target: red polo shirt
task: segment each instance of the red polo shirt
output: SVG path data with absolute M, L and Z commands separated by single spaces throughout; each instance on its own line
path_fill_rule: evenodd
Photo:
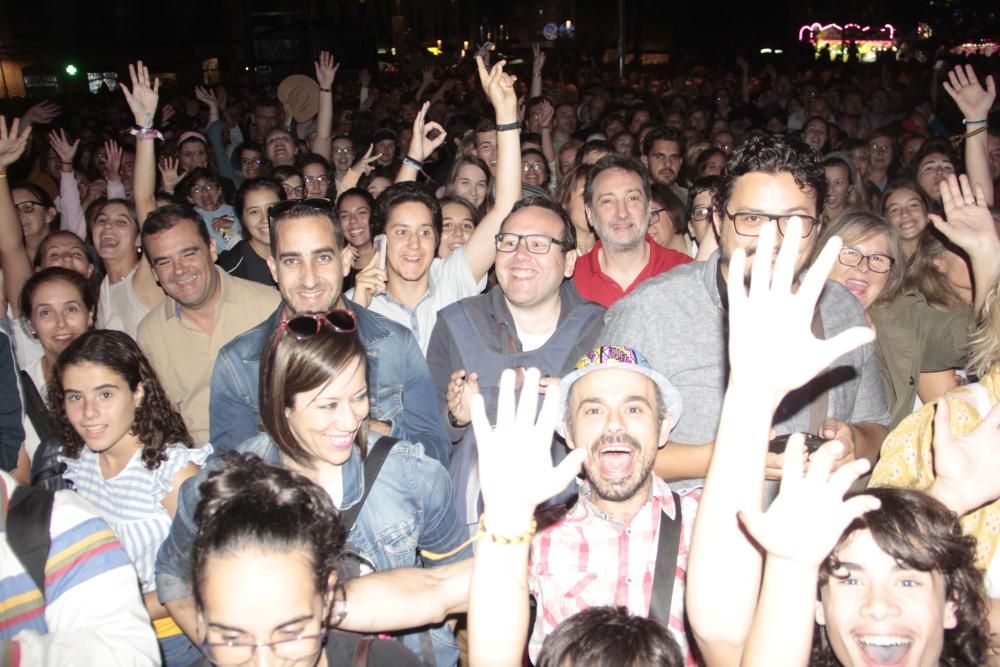
M 633 291 L 642 281 L 665 272 L 675 267 L 693 261 L 690 257 L 672 249 L 662 247 L 647 235 L 645 241 L 651 250 L 647 264 L 632 283 L 625 290 L 613 279 L 603 272 L 598 255 L 603 243 L 599 240 L 590 252 L 578 258 L 575 267 L 573 277 L 576 288 L 583 298 L 600 304 L 608 308 L 617 300 Z

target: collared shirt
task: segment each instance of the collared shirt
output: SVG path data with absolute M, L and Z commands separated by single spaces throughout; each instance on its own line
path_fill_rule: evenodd
M 623 289 L 616 281 L 605 273 L 601 266 L 599 254 L 603 244 L 599 239 L 591 251 L 580 257 L 576 263 L 573 279 L 578 290 L 585 299 L 601 304 L 607 308 L 620 298 L 630 293 L 645 280 L 665 272 L 677 266 L 692 262 L 691 258 L 680 252 L 660 246 L 647 235 L 644 240 L 650 250 L 648 262 L 632 283 Z
M 447 258 L 435 258 L 429 269 L 429 286 L 428 291 L 414 309 L 397 301 L 387 292 L 374 296 L 368 309 L 409 328 L 417 339 L 422 353 L 426 356 L 427 349 L 439 310 L 461 299 L 479 294 L 486 286 L 486 275 L 477 282 L 473 276 L 463 247 L 457 249 Z M 353 298 L 354 289 L 347 293 L 348 298 Z
M 201 445 L 209 441 L 209 414 L 210 380 L 216 357 L 221 347 L 238 335 L 257 325 L 271 314 L 280 302 L 280 294 L 272 288 L 231 276 L 216 267 L 221 283 L 221 295 L 215 307 L 215 318 L 211 333 L 206 333 L 182 317 L 179 304 L 168 296 L 162 305 L 153 309 L 139 325 L 137 341 L 152 365 L 169 397 L 178 407 L 196 444 Z
M 591 502 L 589 485 L 585 484 L 580 489 L 579 500 L 563 519 L 537 534 L 531 542 L 528 589 L 536 599 L 538 611 L 529 644 L 529 657 L 536 659 L 546 636 L 565 620 L 579 612 L 595 606 L 622 606 L 635 615 L 648 616 L 650 606 L 657 553 L 661 511 L 673 519 L 677 510 L 668 485 L 654 475 L 652 495 L 626 525 L 613 520 Z M 692 532 L 701 490 L 679 492 L 681 500 L 681 535 L 670 608 L 669 629 L 685 654 L 687 665 L 696 665 L 684 628 L 684 596 L 687 561 Z

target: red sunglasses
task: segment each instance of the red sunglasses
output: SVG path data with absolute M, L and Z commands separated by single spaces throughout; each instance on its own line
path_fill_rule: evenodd
M 344 309 L 335 309 L 325 313 L 305 313 L 296 315 L 286 320 L 282 319 L 279 325 L 279 331 L 287 331 L 298 340 L 303 340 L 318 334 L 324 326 L 338 333 L 354 333 L 357 328 L 355 316 L 351 311 Z

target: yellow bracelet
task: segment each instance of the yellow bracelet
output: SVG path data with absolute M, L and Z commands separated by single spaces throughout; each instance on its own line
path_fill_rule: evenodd
M 485 524 L 485 513 L 479 517 L 477 534 L 452 550 L 442 554 L 426 551 L 421 551 L 422 557 L 432 561 L 438 561 L 455 555 L 471 544 L 485 537 L 495 544 L 508 545 L 522 544 L 529 542 L 537 530 L 537 521 L 532 517 L 528 530 L 524 533 L 514 536 L 503 536 L 489 532 Z

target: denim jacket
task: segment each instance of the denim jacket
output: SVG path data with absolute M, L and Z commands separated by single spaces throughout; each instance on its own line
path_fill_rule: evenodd
M 426 362 L 412 333 L 405 327 L 345 300 L 356 316 L 360 336 L 367 351 L 367 373 L 371 419 L 391 424 L 391 436 L 423 444 L 427 454 L 447 467 L 450 460 L 451 446 L 436 399 L 434 388 Z M 260 356 L 268 338 L 278 325 L 283 306 L 279 307 L 267 320 L 233 339 L 220 350 L 212 373 L 210 399 L 210 440 L 216 452 L 224 452 L 255 436 L 261 431 L 258 392 Z
M 451 488 L 448 473 L 439 463 L 426 456 L 421 445 L 399 440 L 389 454 L 347 539 L 354 551 L 380 571 L 423 564 L 417 551 L 444 553 L 461 545 L 467 532 L 459 525 L 451 503 Z M 191 595 L 191 550 L 196 532 L 194 514 L 201 497 L 200 488 L 211 472 L 225 465 L 216 452 L 197 476 L 185 481 L 180 490 L 176 513 L 169 535 L 158 551 L 155 569 L 158 595 L 161 602 L 168 603 Z M 402 635 L 403 642 L 416 654 L 426 656 L 433 650 L 435 664 L 452 666 L 458 661 L 458 650 L 449 626 L 442 624 L 427 631 Z M 346 510 L 359 502 L 364 490 L 363 462 L 359 449 L 355 447 L 353 454 L 343 466 L 343 500 L 339 509 Z M 232 449 L 244 455 L 256 455 L 268 463 L 282 465 L 281 451 L 267 433 L 262 433 Z M 472 556 L 471 547 L 467 546 L 457 554 L 439 561 L 427 561 L 431 565 L 442 565 Z M 386 604 L 406 604 L 406 600 L 386 600 Z

